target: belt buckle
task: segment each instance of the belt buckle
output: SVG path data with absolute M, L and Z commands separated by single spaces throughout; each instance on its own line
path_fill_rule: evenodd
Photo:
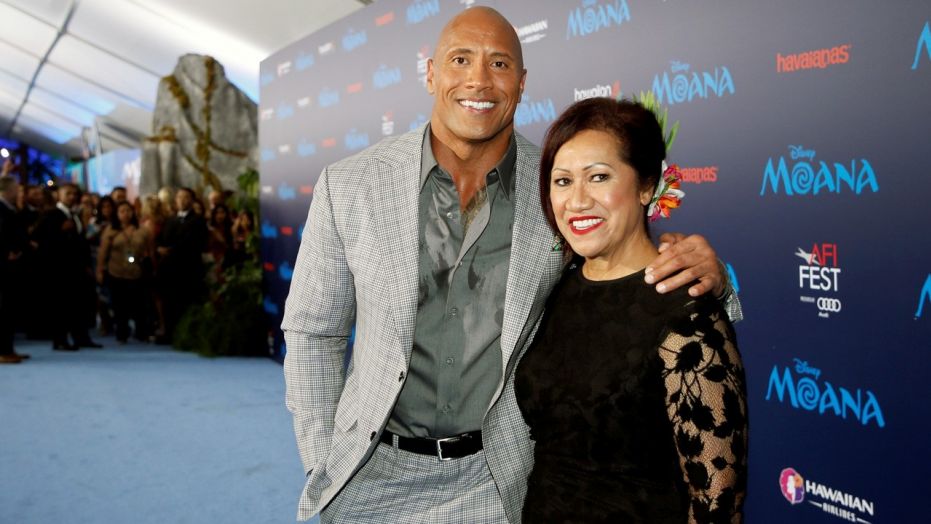
M 438 439 L 436 441 L 437 455 L 440 461 L 448 461 L 452 460 L 452 457 L 444 457 L 441 444 L 444 442 L 455 442 L 460 440 L 464 437 L 460 435 L 461 436 L 456 436 Z

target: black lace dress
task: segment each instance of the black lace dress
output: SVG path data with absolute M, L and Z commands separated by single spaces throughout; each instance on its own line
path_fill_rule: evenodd
M 732 327 L 717 301 L 710 298 L 691 299 L 684 288 L 662 296 L 643 282 L 643 272 L 610 281 L 588 281 L 579 268 L 569 269 L 552 294 L 534 343 L 520 362 L 516 374 L 516 398 L 535 443 L 535 466 L 529 477 L 523 516 L 523 523 L 598 522 L 625 523 L 741 522 L 746 483 L 747 423 L 744 374 Z

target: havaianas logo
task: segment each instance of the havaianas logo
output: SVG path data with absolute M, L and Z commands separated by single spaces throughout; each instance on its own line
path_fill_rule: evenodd
M 770 375 L 765 399 L 769 401 L 774 398 L 783 404 L 787 400 L 793 408 L 816 412 L 820 415 L 831 413 L 846 420 L 849 416 L 865 426 L 872 422 L 881 429 L 885 426 L 884 417 L 878 400 L 872 391 L 857 388 L 852 391 L 842 387 L 837 387 L 825 380 L 819 385 L 821 370 L 810 366 L 807 361 L 795 358 L 794 363 L 795 375 L 790 367 L 786 366 L 780 371 L 779 366 L 774 366 Z
M 917 43 L 915 57 L 911 69 L 915 71 L 918 67 L 922 53 L 931 61 L 931 23 L 926 22 Z
M 729 69 L 725 66 L 719 66 L 709 71 L 692 70 L 689 64 L 671 60 L 670 70 L 654 76 L 652 90 L 659 100 L 668 105 L 689 102 L 695 99 L 706 99 L 713 96 L 719 98 L 735 92 L 734 82 Z
M 604 29 L 621 25 L 625 22 L 632 20 L 626 0 L 617 0 L 613 2 L 600 3 L 595 0 L 583 0 L 582 5 L 569 12 L 566 37 L 567 41 L 574 37 L 584 37 Z
M 815 151 L 798 146 L 789 146 L 791 169 L 784 155 L 774 161 L 773 157 L 769 158 L 764 170 L 760 196 L 766 195 L 768 187 L 771 193 L 778 194 L 781 186 L 786 195 L 817 195 L 822 192 L 839 194 L 846 189 L 858 195 L 868 189 L 874 193 L 879 191 L 876 175 L 869 161 L 864 158 L 850 160 L 849 164 L 834 162 L 833 166 L 824 161 L 814 162 Z

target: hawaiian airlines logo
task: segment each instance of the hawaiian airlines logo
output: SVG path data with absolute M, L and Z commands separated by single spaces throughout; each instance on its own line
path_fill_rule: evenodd
M 308 69 L 313 66 L 315 62 L 315 58 L 312 54 L 308 54 L 300 53 L 295 59 L 295 67 L 297 71 L 304 71 Z
M 522 101 L 518 106 L 515 112 L 514 118 L 515 126 L 520 127 L 533 124 L 552 122 L 556 117 L 556 111 L 552 99 L 546 99 L 538 101 L 533 100 L 525 94 Z
M 849 62 L 851 44 L 844 44 L 830 48 L 825 48 L 801 52 L 794 54 L 783 55 L 780 53 L 776 53 L 776 63 L 777 73 L 786 73 L 811 69 L 824 69 L 832 65 L 845 64 Z
M 930 63 L 931 61 L 931 22 L 926 22 L 917 43 L 915 55 L 911 69 L 915 70 L 918 68 L 920 60 L 923 54 L 927 58 Z
M 670 70 L 654 76 L 652 90 L 659 100 L 669 105 L 690 102 L 697 99 L 719 98 L 735 93 L 734 81 L 727 66 L 718 66 L 706 71 L 691 70 L 690 64 L 677 61 L 671 61 Z
M 291 145 L 287 143 L 283 144 L 280 144 L 277 149 L 279 155 L 283 155 L 282 156 L 290 154 L 292 150 Z
M 780 186 L 787 196 L 800 195 L 817 195 L 821 193 L 840 193 L 846 191 L 859 195 L 866 190 L 875 193 L 879 191 L 876 175 L 869 161 L 865 158 L 851 159 L 849 163 L 814 161 L 815 151 L 801 146 L 789 146 L 790 155 L 787 162 L 786 156 L 768 159 L 764 170 L 760 196 L 767 194 L 767 187 L 772 194 L 779 194 Z
M 393 111 L 389 111 L 382 115 L 381 127 L 382 135 L 387 136 L 393 134 L 395 125 L 393 118 Z
M 362 149 L 368 146 L 370 143 L 368 134 L 363 132 L 358 132 L 354 127 L 345 135 L 344 142 L 345 149 L 350 150 L 355 150 Z
M 806 500 L 812 505 L 818 508 L 823 512 L 847 521 L 865 524 L 872 524 L 861 517 L 871 517 L 875 516 L 875 506 L 874 502 L 802 477 L 795 469 L 790 467 L 782 470 L 779 479 L 780 490 L 788 502 L 794 506 Z
M 425 88 L 427 79 L 428 63 L 431 56 L 429 45 L 424 45 L 417 51 L 417 70 L 418 80 Z
M 780 474 L 779 483 L 783 496 L 793 505 L 803 502 L 804 498 L 804 480 L 801 475 L 796 472 L 793 468 L 784 468 Z
M 612 83 L 605 84 L 603 85 L 599 84 L 592 87 L 580 89 L 575 87 L 573 95 L 575 101 L 599 97 L 612 98 L 616 98 L 621 94 L 620 81 L 615 81 Z
M 401 83 L 402 78 L 400 67 L 389 68 L 383 64 L 373 73 L 372 82 L 374 87 L 378 90 Z
M 824 296 L 823 292 L 836 293 L 839 289 L 839 277 L 841 269 L 838 265 L 838 251 L 837 244 L 829 243 L 814 243 L 809 253 L 799 247 L 795 255 L 806 262 L 799 266 L 799 288 L 806 293 L 814 292 L 823 295 L 818 297 L 807 295 L 800 296 L 800 301 L 806 303 L 815 303 L 818 310 L 818 316 L 822 318 L 829 318 L 831 314 L 841 312 L 842 306 L 840 299 L 832 296 Z
M 584 37 L 608 28 L 619 26 L 631 19 L 628 5 L 626 0 L 619 0 L 604 2 L 599 2 L 595 0 L 583 0 L 582 5 L 569 12 L 567 25 L 566 40 L 576 37 Z
M 683 167 L 679 169 L 682 175 L 682 181 L 685 183 L 701 184 L 702 183 L 715 183 L 718 178 L 718 166 L 706 166 L 702 167 Z
M 794 408 L 816 413 L 822 416 L 828 413 L 846 420 L 855 420 L 863 426 L 873 423 L 879 428 L 883 428 L 885 424 L 884 416 L 878 400 L 874 393 L 868 389 L 839 387 L 826 380 L 819 384 L 821 370 L 811 366 L 805 360 L 794 358 L 794 367 L 786 366 L 780 369 L 779 365 L 774 365 L 769 378 L 765 400 L 787 404 Z
M 340 100 L 340 95 L 339 91 L 331 89 L 324 88 L 318 96 L 318 105 L 323 108 L 334 106 L 338 104 Z
M 312 100 L 310 96 L 306 96 L 298 99 L 297 100 L 297 104 L 298 108 L 303 109 L 309 108 L 312 104 Z
M 919 300 L 917 309 L 915 315 L 916 319 L 922 317 L 923 309 L 926 303 L 931 303 L 931 274 L 929 274 L 925 282 L 919 295 Z
M 410 3 L 406 10 L 406 20 L 408 24 L 417 24 L 431 17 L 438 15 L 440 12 L 439 0 L 421 0 Z
M 367 43 L 367 33 L 364 31 L 356 31 L 350 28 L 342 39 L 341 43 L 344 50 L 348 52 L 353 50 Z
M 514 28 L 522 44 L 527 44 L 539 41 L 546 37 L 546 32 L 548 29 L 548 19 L 544 19 L 519 27 Z

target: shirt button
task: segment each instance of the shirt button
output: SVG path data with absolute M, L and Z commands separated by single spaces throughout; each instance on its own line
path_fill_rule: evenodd
M 442 412 L 445 414 L 447 414 L 450 412 L 451 408 L 452 407 L 448 404 L 442 408 Z
M 454 217 L 454 213 L 452 212 L 448 212 L 446 215 L 447 219 L 452 220 Z
M 448 365 L 452 365 L 455 361 L 456 360 L 452 357 L 448 357 L 446 360 L 446 364 Z
M 450 309 L 449 313 L 451 317 L 455 317 L 458 316 L 458 309 L 454 307 Z

